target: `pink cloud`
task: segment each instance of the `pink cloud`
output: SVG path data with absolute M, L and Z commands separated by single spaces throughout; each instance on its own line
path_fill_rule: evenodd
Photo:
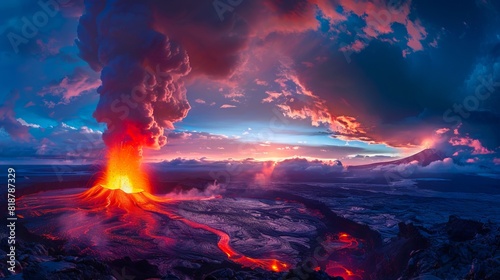
M 429 44 L 430 46 L 436 48 L 438 47 L 438 43 L 437 39 L 435 39 L 430 43 Z
M 408 20 L 406 25 L 407 31 L 409 35 L 409 39 L 407 45 L 414 51 L 418 51 L 423 50 L 423 45 L 422 47 L 421 41 L 425 39 L 427 35 L 425 28 L 421 25 L 419 21 L 413 22 Z
M 231 108 L 235 108 L 237 106 L 228 104 L 224 104 L 219 107 L 223 109 Z
M 360 40 L 356 40 L 355 42 L 349 45 L 341 47 L 339 50 L 343 52 L 348 52 L 350 51 L 355 52 L 359 52 L 363 50 L 368 44 L 368 41 Z
M 224 95 L 225 98 L 230 99 L 235 102 L 239 102 L 238 100 L 244 97 L 245 96 L 243 92 L 241 91 L 235 90 L 231 90 L 229 93 L 225 94 Z
M 266 93 L 268 96 L 262 100 L 262 103 L 269 103 L 279 98 L 282 94 L 283 93 L 278 92 L 266 91 Z
M 438 129 L 435 131 L 437 135 L 438 134 L 443 134 L 449 131 L 451 129 L 447 128 L 441 128 L 439 129 Z
M 398 23 L 405 26 L 408 36 L 407 46 L 413 51 L 419 51 L 423 49 L 422 42 L 427 37 L 427 32 L 419 20 L 411 20 L 409 16 L 411 11 L 411 1 L 403 3 L 398 7 L 393 6 L 385 1 L 381 0 L 361 1 L 341 0 L 337 3 L 344 8 L 344 14 L 352 13 L 365 20 L 366 26 L 362 29 L 361 40 L 357 40 L 352 44 L 346 47 L 342 47 L 342 51 L 348 50 L 358 52 L 365 48 L 371 39 L 378 39 L 381 35 L 385 35 L 394 33 L 393 24 Z M 322 5 L 317 5 L 326 16 L 330 13 L 332 5 L 322 3 Z M 344 22 L 346 18 L 342 16 L 334 16 L 336 22 Z M 391 40 L 385 40 L 390 43 L 399 41 L 395 38 Z M 404 57 L 408 51 L 402 53 Z
M 29 130 L 29 126 L 25 126 L 16 118 L 16 114 L 14 110 L 16 101 L 19 97 L 19 92 L 11 92 L 11 95 L 7 98 L 2 106 L 0 106 L 0 128 L 2 128 L 14 139 L 19 140 L 26 141 L 30 140 L 31 136 Z
M 473 150 L 472 154 L 490 154 L 494 152 L 487 149 L 487 148 L 483 146 L 481 142 L 479 140 L 470 138 L 469 136 L 464 137 L 460 137 L 456 136 L 450 139 L 449 142 L 452 146 L 467 146 L 473 148 Z
M 264 81 L 265 80 L 255 79 L 255 83 L 258 85 L 263 86 L 268 86 L 268 82 Z
M 354 135 L 365 134 L 366 132 L 362 127 L 362 126 L 356 119 L 356 118 L 348 116 L 338 116 L 333 119 L 335 119 L 335 123 L 337 126 L 337 131 L 338 131 L 345 135 Z
M 56 40 L 51 38 L 46 43 L 40 39 L 36 40 L 36 43 L 40 49 L 41 52 L 43 57 L 52 56 L 58 54 L 60 46 L 58 46 Z
M 326 0 L 315 0 L 317 1 L 311 1 L 315 3 L 326 18 L 331 22 L 338 22 L 345 21 L 347 18 L 343 15 L 342 14 L 337 12 L 334 5 L 332 5 L 330 1 Z
M 310 119 L 313 126 L 318 126 L 321 124 L 331 124 L 332 117 L 326 104 L 326 101 L 316 96 L 301 83 L 297 75 L 290 69 L 283 69 L 279 78 L 275 80 L 281 87 L 282 92 L 266 92 L 268 96 L 263 102 L 277 101 L 277 105 L 287 117 L 295 119 Z
M 24 105 L 24 108 L 29 108 L 27 107 L 35 106 L 35 103 L 31 101 L 30 101 Z
M 465 161 L 468 163 L 474 163 L 478 161 L 479 160 L 476 156 L 475 158 L 470 158 Z
M 71 99 L 80 95 L 88 91 L 96 89 L 101 85 L 101 82 L 97 75 L 81 68 L 76 68 L 72 74 L 65 77 L 60 81 L 44 87 L 39 93 L 39 94 L 43 96 L 47 94 L 56 95 L 62 96 L 62 101 L 60 102 L 65 104 L 69 103 Z
M 272 33 L 293 33 L 302 32 L 310 30 L 315 30 L 319 27 L 319 23 L 316 19 L 316 8 L 315 1 L 296 2 L 297 4 L 293 5 L 292 11 L 286 11 L 282 8 L 289 5 L 281 3 L 283 1 L 263 1 L 263 3 L 257 6 L 262 7 L 258 12 L 258 19 L 255 23 L 255 34 L 260 37 L 263 38 Z

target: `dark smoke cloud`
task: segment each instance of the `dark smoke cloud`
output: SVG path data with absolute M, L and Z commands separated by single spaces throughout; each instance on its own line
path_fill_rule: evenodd
M 155 30 L 152 9 L 147 2 L 119 1 L 85 1 L 86 10 L 80 21 L 77 44 L 80 50 L 81 55 L 95 71 L 101 71 L 102 86 L 98 90 L 100 98 L 94 117 L 100 122 L 106 123 L 108 128 L 102 136 L 107 146 L 129 143 L 141 147 L 158 148 L 166 144 L 166 138 L 163 134 L 164 128 L 173 129 L 173 123 L 184 118 L 190 108 L 186 96 L 186 91 L 180 78 L 190 73 L 189 58 L 183 49 L 163 34 Z

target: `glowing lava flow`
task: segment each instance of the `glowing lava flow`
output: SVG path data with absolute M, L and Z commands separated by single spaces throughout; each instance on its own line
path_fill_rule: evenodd
M 327 263 L 326 273 L 331 276 L 340 276 L 345 279 L 348 280 L 361 280 L 362 278 L 360 275 L 356 274 L 342 265 L 336 262 L 329 261 L 328 265 Z
M 96 185 L 78 196 L 78 200 L 92 205 L 93 209 L 105 209 L 112 212 L 123 211 L 127 214 L 127 219 L 128 223 L 137 223 L 144 224 L 144 233 L 152 238 L 161 240 L 166 244 L 171 244 L 175 241 L 168 237 L 160 236 L 154 233 L 154 226 L 157 222 L 152 218 L 145 219 L 150 215 L 145 215 L 144 211 L 167 216 L 169 219 L 180 221 L 192 228 L 202 229 L 212 233 L 219 237 L 218 246 L 228 257 L 232 261 L 248 267 L 258 267 L 277 272 L 283 271 L 289 269 L 289 264 L 273 259 L 261 259 L 251 258 L 244 255 L 232 248 L 230 244 L 230 237 L 227 233 L 204 224 L 189 220 L 166 209 L 165 204 L 172 203 L 174 199 L 158 197 L 149 193 L 147 177 L 140 167 L 140 156 L 138 156 L 135 148 L 128 146 L 122 146 L 111 150 L 105 175 L 100 179 Z M 117 228 L 108 230 L 109 232 Z
M 354 249 L 359 246 L 359 242 L 352 236 L 346 233 L 341 232 L 336 236 L 328 236 L 328 237 L 324 245 L 326 250 L 331 253 L 331 252 L 340 251 L 346 249 Z M 358 271 L 354 272 L 351 270 L 345 267 L 345 265 L 339 262 L 329 260 L 324 271 L 331 276 L 341 276 L 347 280 L 357 280 L 362 279 L 362 271 Z
M 230 238 L 228 234 L 224 232 L 194 221 L 188 220 L 178 215 L 159 209 L 154 204 L 150 203 L 148 204 L 139 206 L 147 210 L 161 214 L 167 215 L 171 220 L 178 220 L 193 228 L 202 229 L 215 234 L 219 237 L 218 246 L 227 256 L 232 261 L 248 267 L 259 267 L 277 272 L 283 271 L 289 269 L 289 264 L 273 259 L 257 259 L 248 257 L 234 250 L 230 245 Z M 165 202 L 165 200 L 147 193 L 144 194 L 152 201 L 159 202 Z

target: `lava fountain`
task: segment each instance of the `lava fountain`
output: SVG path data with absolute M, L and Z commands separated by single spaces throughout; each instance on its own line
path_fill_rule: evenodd
M 121 190 L 126 193 L 139 193 L 145 191 L 149 191 L 147 175 L 141 168 L 141 157 L 137 151 L 139 150 L 131 145 L 121 144 L 120 146 L 116 146 L 110 149 L 107 163 L 104 178 L 97 182 L 101 187 L 113 190 Z

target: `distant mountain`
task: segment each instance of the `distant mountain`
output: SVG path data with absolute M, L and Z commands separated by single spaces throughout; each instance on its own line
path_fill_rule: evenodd
M 348 170 L 372 169 L 376 167 L 390 165 L 394 165 L 407 164 L 416 161 L 422 166 L 426 166 L 435 161 L 444 159 L 444 155 L 439 151 L 435 149 L 425 149 L 418 153 L 408 157 L 401 159 L 385 162 L 374 163 L 365 165 L 351 166 L 348 167 Z

